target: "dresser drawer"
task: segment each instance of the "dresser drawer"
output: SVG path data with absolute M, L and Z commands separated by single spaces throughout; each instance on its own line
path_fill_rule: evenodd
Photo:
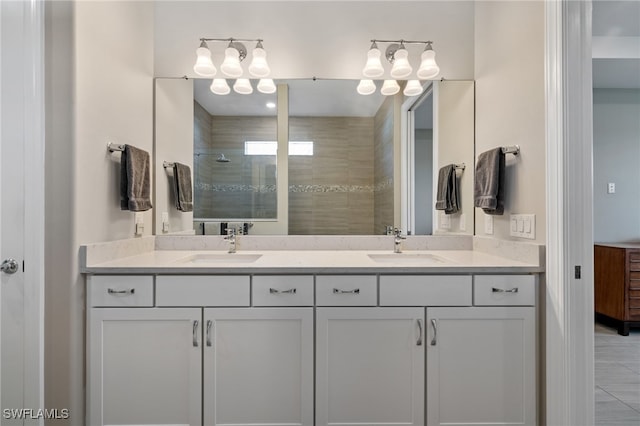
M 87 281 L 90 307 L 153 307 L 153 276 L 126 276 L 104 275 L 89 276 Z
M 474 306 L 535 306 L 536 298 L 536 277 L 533 275 L 478 275 L 474 277 Z
M 321 275 L 316 277 L 316 306 L 377 306 L 377 293 L 376 276 L 370 275 L 352 275 L 348 276 L 332 275 Z
M 185 306 L 230 306 L 241 307 L 250 305 L 250 277 L 233 275 L 225 276 L 168 276 L 156 276 L 156 306 L 170 306 L 174 307 Z
M 313 275 L 296 275 L 294 276 L 254 276 L 252 282 L 252 294 L 253 306 L 313 306 L 314 302 L 313 279 Z
M 380 280 L 380 306 L 472 306 L 472 277 L 467 275 L 455 276 L 433 275 L 381 275 Z

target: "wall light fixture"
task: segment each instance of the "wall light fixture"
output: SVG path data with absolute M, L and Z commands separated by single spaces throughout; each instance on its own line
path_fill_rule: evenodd
M 395 40 L 381 40 L 373 39 L 371 46 L 367 54 L 367 60 L 363 70 L 364 78 L 357 87 L 358 94 L 367 95 L 374 93 L 376 89 L 375 81 L 370 79 L 382 77 L 385 72 L 381 59 L 381 52 L 378 47 L 378 43 L 389 43 L 385 51 L 385 57 L 392 66 L 389 73 L 392 80 L 386 78 L 381 88 L 382 95 L 392 95 L 398 92 L 400 88 L 396 80 L 411 76 L 413 69 L 409 61 L 409 53 L 404 45 L 421 44 L 426 46 L 421 56 L 421 61 L 415 79 L 410 79 L 405 86 L 403 93 L 407 96 L 416 96 L 422 93 L 423 89 L 419 80 L 427 80 L 436 78 L 440 72 L 439 68 L 435 60 L 435 52 L 432 47 L 433 41 Z
M 275 85 L 271 79 L 265 79 L 271 72 L 266 58 L 267 54 L 262 45 L 263 39 L 210 38 L 200 38 L 200 45 L 196 51 L 197 59 L 193 68 L 195 73 L 201 76 L 211 78 L 216 75 L 217 70 L 211 58 L 211 53 L 208 42 L 222 42 L 227 44 L 224 61 L 220 66 L 220 70 L 225 76 L 236 80 L 233 86 L 235 92 L 242 94 L 249 94 L 253 92 L 250 80 L 242 77 L 244 73 L 241 63 L 247 56 L 247 50 L 243 42 L 257 42 L 256 46 L 251 53 L 252 59 L 248 69 L 249 75 L 260 79 L 257 85 L 257 90 L 263 93 L 275 93 Z M 213 94 L 224 95 L 230 93 L 230 88 L 225 78 L 215 78 L 210 87 Z

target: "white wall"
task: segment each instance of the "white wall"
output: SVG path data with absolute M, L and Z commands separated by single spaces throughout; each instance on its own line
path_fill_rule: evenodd
M 134 237 L 134 213 L 120 210 L 119 189 L 119 154 L 109 154 L 106 147 L 108 141 L 133 145 L 152 152 L 153 71 L 153 4 L 149 2 L 78 1 L 74 2 L 47 2 L 47 33 L 47 127 L 46 272 L 45 401 L 48 408 L 70 408 L 71 418 L 66 422 L 55 422 L 75 426 L 84 423 L 84 278 L 79 273 L 78 256 L 80 244 Z M 152 234 L 152 211 L 144 212 L 145 234 Z
M 640 89 L 593 89 L 593 107 L 594 209 L 594 241 L 599 242 L 627 242 L 640 240 L 640 166 Z M 615 183 L 615 193 L 611 194 L 607 193 L 607 183 Z
M 544 42 L 545 36 L 544 1 L 476 2 L 475 25 L 476 130 L 476 155 L 495 147 L 518 144 L 521 148 L 520 156 L 507 155 L 505 210 L 504 216 L 494 216 L 494 237 L 500 239 L 516 239 L 510 236 L 509 214 L 536 214 L 536 242 L 544 243 L 546 239 L 545 166 L 545 129 Z M 485 215 L 481 209 L 476 209 L 476 235 L 484 235 L 484 225 Z
M 177 79 L 156 79 L 155 84 L 155 137 L 154 162 L 155 168 L 154 197 L 155 235 L 163 235 L 162 224 L 162 213 L 167 212 L 169 219 L 169 233 L 193 232 L 193 212 L 181 212 L 175 206 L 175 199 L 173 185 L 173 169 L 165 169 L 162 165 L 164 161 L 171 162 L 178 162 L 187 165 L 191 168 L 193 185 L 194 106 L 193 93 L 193 80 Z

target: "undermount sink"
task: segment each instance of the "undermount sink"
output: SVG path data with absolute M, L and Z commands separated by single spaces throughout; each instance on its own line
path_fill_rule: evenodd
M 413 264 L 417 265 L 434 264 L 440 264 L 451 263 L 451 262 L 439 256 L 427 253 L 388 253 L 384 254 L 369 254 L 368 257 L 375 262 L 381 263 L 400 264 Z
M 259 254 L 247 254 L 230 253 L 226 254 L 197 254 L 178 260 L 178 262 L 183 263 L 205 264 L 208 263 L 252 263 L 259 259 L 263 255 Z

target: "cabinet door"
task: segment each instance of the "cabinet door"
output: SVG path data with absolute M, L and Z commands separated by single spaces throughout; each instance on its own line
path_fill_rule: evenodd
M 424 308 L 316 308 L 316 425 L 409 425 L 422 426 L 424 417 L 424 346 L 423 331 Z
M 92 308 L 89 317 L 88 392 L 88 425 L 201 425 L 201 381 L 202 374 L 201 309 Z
M 204 424 L 208 426 L 221 425 L 313 425 L 313 308 L 254 308 L 248 309 L 212 308 L 205 311 L 204 390 Z
M 536 369 L 534 307 L 469 307 L 465 308 L 427 308 L 427 422 L 428 426 L 445 425 L 536 425 Z

